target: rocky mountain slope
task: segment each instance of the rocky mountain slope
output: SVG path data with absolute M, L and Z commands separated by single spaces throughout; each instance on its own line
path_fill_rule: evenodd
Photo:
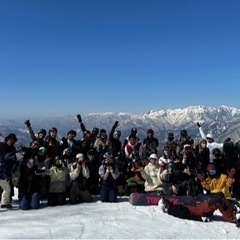
M 153 110 L 143 114 L 121 113 L 94 113 L 82 115 L 82 119 L 87 129 L 92 130 L 93 127 L 105 128 L 109 134 L 111 127 L 116 120 L 118 120 L 120 124 L 119 128 L 122 132 L 122 136 L 121 140 L 128 136 L 132 127 L 138 128 L 140 138 L 143 139 L 146 135 L 147 129 L 152 128 L 155 132 L 155 136 L 162 142 L 163 142 L 168 132 L 173 132 L 176 138 L 178 138 L 182 129 L 186 129 L 190 135 L 198 142 L 200 138 L 199 132 L 196 123 L 200 122 L 206 134 L 211 131 L 215 136 L 215 140 L 220 142 L 229 137 L 236 141 L 240 138 L 240 109 L 225 106 L 221 106 L 217 108 L 213 108 L 204 106 L 190 106 L 184 109 L 164 110 Z M 79 124 L 75 115 L 71 116 L 44 117 L 40 118 L 32 118 L 31 121 L 33 129 L 37 133 L 39 129 L 44 128 L 48 131 L 52 127 L 56 127 L 59 131 L 58 137 L 61 139 L 71 129 L 76 130 L 78 133 L 76 139 L 82 139 L 82 133 Z M 26 119 L 16 119 L 14 120 L 8 120 L 0 121 L 0 132 L 2 133 L 2 137 L 6 136 L 8 133 L 13 132 L 17 135 L 19 139 L 18 144 L 26 145 L 30 140 L 24 121 Z

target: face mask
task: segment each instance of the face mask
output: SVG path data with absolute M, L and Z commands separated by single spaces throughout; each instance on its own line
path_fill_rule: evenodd
M 215 153 L 214 156 L 216 158 L 220 158 L 221 154 L 217 153 Z
M 168 140 L 171 141 L 175 138 L 172 137 L 168 137 Z
M 54 165 L 58 168 L 62 168 L 62 164 L 56 164 Z

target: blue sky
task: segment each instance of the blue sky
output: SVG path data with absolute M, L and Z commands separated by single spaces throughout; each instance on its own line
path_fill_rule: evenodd
M 1 117 L 5 118 L 35 116 L 74 115 L 78 113 L 85 114 L 93 112 L 125 112 L 142 113 L 154 109 L 167 109 L 184 108 L 188 106 L 201 105 L 216 107 L 223 105 L 240 108 L 239 96 L 240 82 L 240 1 L 204 0 L 103 0 L 54 0 L 0 0 L 0 87 Z

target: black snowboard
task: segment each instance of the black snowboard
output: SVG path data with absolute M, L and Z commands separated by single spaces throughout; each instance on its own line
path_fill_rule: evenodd
M 196 199 L 192 197 L 188 196 L 178 196 L 164 195 L 157 193 L 131 193 L 129 197 L 129 202 L 133 205 L 137 206 L 141 206 L 158 205 L 159 200 L 163 197 L 168 199 L 175 204 L 182 203 L 189 205 L 196 205 Z
M 230 142 L 224 142 L 223 149 L 224 155 L 227 160 L 231 160 L 233 159 L 234 151 L 234 142 L 232 141 L 228 141 Z

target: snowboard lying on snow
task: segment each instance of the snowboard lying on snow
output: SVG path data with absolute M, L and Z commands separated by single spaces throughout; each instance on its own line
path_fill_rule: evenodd
M 174 204 L 183 203 L 181 204 L 191 205 L 195 205 L 198 203 L 204 202 L 205 200 L 209 198 L 209 195 L 201 194 L 195 197 L 187 196 L 181 196 L 167 195 L 159 193 L 140 193 L 134 192 L 136 193 L 131 193 L 129 197 L 129 203 L 136 206 L 143 206 L 158 205 L 159 200 L 163 197 L 168 199 Z M 236 199 L 228 199 L 231 203 L 233 205 L 236 207 L 240 210 L 240 201 Z
M 139 206 L 158 205 L 159 200 L 163 197 L 168 199 L 175 204 L 180 203 L 184 203 L 190 205 L 196 205 L 196 199 L 190 196 L 180 196 L 164 195 L 160 193 L 140 193 L 134 192 L 136 193 L 131 193 L 129 197 L 129 201 L 132 205 Z

